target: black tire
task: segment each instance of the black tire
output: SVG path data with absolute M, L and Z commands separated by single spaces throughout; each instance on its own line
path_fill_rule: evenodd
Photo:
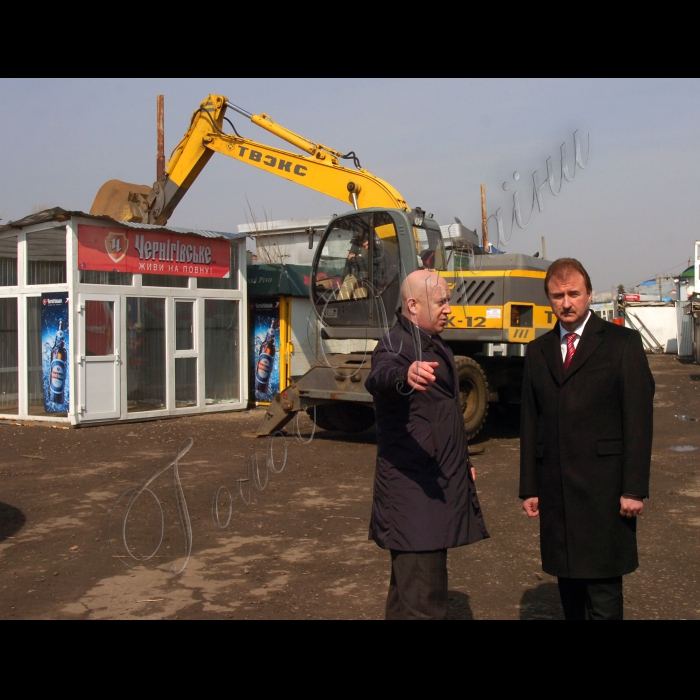
M 481 430 L 486 420 L 489 406 L 488 400 L 489 394 L 488 381 L 482 368 L 474 359 L 459 356 L 455 358 L 458 372 L 462 407 L 465 428 L 469 440 L 473 439 Z
M 375 422 L 374 411 L 372 407 L 349 402 L 339 403 L 316 406 L 316 425 L 323 430 L 342 432 L 353 434 L 363 432 L 371 428 Z M 307 409 L 307 413 L 312 420 L 314 419 L 314 408 Z
M 336 431 L 335 423 L 333 420 L 333 411 L 329 410 L 332 406 L 328 405 L 322 405 L 307 410 L 307 414 L 311 420 L 315 420 L 316 426 L 327 431 Z

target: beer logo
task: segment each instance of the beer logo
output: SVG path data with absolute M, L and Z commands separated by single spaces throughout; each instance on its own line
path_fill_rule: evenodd
M 110 232 L 105 239 L 105 244 L 107 252 L 114 263 L 120 263 L 126 256 L 129 246 L 129 242 L 126 234 L 124 233 Z

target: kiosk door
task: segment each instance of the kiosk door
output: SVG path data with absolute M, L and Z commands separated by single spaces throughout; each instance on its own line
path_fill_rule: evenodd
M 80 302 L 81 309 L 80 356 L 80 405 L 81 421 L 92 421 L 121 418 L 121 364 L 119 335 L 120 323 L 120 297 L 96 296 L 82 296 Z

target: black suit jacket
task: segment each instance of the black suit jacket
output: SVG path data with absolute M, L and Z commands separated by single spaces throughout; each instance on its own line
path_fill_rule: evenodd
M 624 493 L 648 497 L 653 428 L 653 400 L 655 387 L 639 333 L 605 322 L 593 313 L 586 326 L 570 368 L 564 371 L 558 326 L 529 345 L 523 389 L 521 433 L 521 497 L 540 497 L 541 546 L 544 571 L 554 576 L 570 578 L 609 578 L 629 574 L 638 567 L 636 521 L 620 517 L 620 498 Z

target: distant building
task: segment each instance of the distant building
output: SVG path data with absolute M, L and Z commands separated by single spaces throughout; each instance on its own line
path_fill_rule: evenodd
M 256 252 L 253 257 L 252 264 L 295 265 L 312 266 L 315 249 L 331 219 L 327 216 L 318 218 L 298 219 L 238 225 L 238 232 L 252 238 L 256 245 Z
M 693 295 L 698 287 L 695 278 L 695 266 L 691 266 L 680 275 L 677 279 L 677 300 L 685 304 Z
M 693 318 L 693 353 L 696 362 L 700 363 L 700 241 L 695 242 L 694 261 L 694 290 L 689 302 L 685 308 L 685 313 Z
M 609 322 L 613 322 L 617 315 L 617 305 L 616 301 L 609 300 L 611 301 L 594 301 L 591 305 L 591 310 L 602 319 Z
M 662 301 L 667 302 L 676 301 L 676 283 L 672 277 L 661 277 L 659 278 L 646 281 L 636 286 L 632 292 L 641 296 L 641 301 Z

